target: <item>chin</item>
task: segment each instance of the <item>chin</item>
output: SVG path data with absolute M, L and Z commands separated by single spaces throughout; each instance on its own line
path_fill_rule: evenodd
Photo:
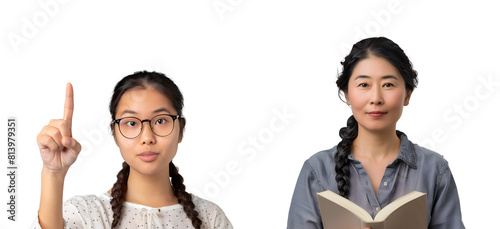
M 143 175 L 150 175 L 150 176 L 159 174 L 166 170 L 168 171 L 168 163 L 167 166 L 160 166 L 160 162 L 159 161 L 149 162 L 148 163 L 140 161 L 139 163 L 135 163 L 134 170 Z
M 389 125 L 381 123 L 373 123 L 369 125 L 361 125 L 364 129 L 370 132 L 385 132 L 394 130 L 393 125 Z
M 162 170 L 154 168 L 144 168 L 140 170 L 137 170 L 140 174 L 148 176 L 154 176 L 160 174 L 161 174 Z

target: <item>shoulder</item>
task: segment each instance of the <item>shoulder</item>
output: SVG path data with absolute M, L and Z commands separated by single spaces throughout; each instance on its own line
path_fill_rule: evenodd
M 299 175 L 299 180 L 303 180 L 307 182 L 311 185 L 311 183 L 317 184 L 318 191 L 328 189 L 333 190 L 335 189 L 334 180 L 331 178 L 334 178 L 336 174 L 335 171 L 335 165 L 334 156 L 337 152 L 336 145 L 333 148 L 325 150 L 320 151 L 316 153 L 306 160 Z
M 333 148 L 325 150 L 320 151 L 311 156 L 309 159 L 307 159 L 305 163 L 309 165 L 310 167 L 315 169 L 332 168 L 332 165 L 333 167 L 335 163 L 334 160 L 334 155 L 335 155 L 337 151 L 337 147 L 335 145 Z
M 98 195 L 78 195 L 74 196 L 69 199 L 65 201 L 65 204 L 79 205 L 84 204 L 94 203 L 98 202 L 98 203 L 103 201 L 105 199 L 102 194 Z
M 422 170 L 435 171 L 439 174 L 443 174 L 444 173 L 449 172 L 449 166 L 447 161 L 444 157 L 444 156 L 434 151 L 418 145 L 419 144 L 413 144 L 412 142 L 414 150 L 417 157 L 417 167 Z
M 83 225 L 90 225 L 95 226 L 92 228 L 102 228 L 108 223 L 110 215 L 108 214 L 111 212 L 110 199 L 103 194 L 98 195 L 80 195 L 74 196 L 64 202 L 63 207 L 63 216 L 66 225 L 72 225 L 73 228 L 87 228 Z
M 103 194 L 99 194 L 95 195 L 96 194 L 88 195 L 78 195 L 74 196 L 69 199 L 65 201 L 65 203 L 76 204 L 74 205 L 80 204 L 87 203 L 98 203 L 109 202 L 111 198 L 111 196 L 110 195 L 106 193 L 101 193 Z
M 78 211 L 81 209 L 93 209 L 105 211 L 110 205 L 110 195 L 109 197 L 104 194 L 100 194 L 98 195 L 80 195 L 74 196 L 64 202 L 63 206 L 66 211 L 76 210 Z
M 223 210 L 216 204 L 212 202 L 202 198 L 195 195 L 192 195 L 192 200 L 195 205 L 196 208 L 199 212 L 201 214 L 213 215 L 217 217 L 217 215 L 224 215 L 225 217 Z
M 222 209 L 216 204 L 212 202 L 192 194 L 192 200 L 195 205 L 195 207 L 198 212 L 200 217 L 207 228 L 233 228 L 231 223 Z

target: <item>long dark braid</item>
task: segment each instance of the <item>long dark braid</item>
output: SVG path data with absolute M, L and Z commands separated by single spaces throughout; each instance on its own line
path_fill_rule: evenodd
M 417 72 L 413 69 L 412 64 L 402 49 L 390 39 L 383 37 L 374 37 L 361 40 L 354 44 L 350 52 L 341 63 L 343 67 L 342 72 L 340 73 L 336 82 L 339 90 L 339 96 L 342 100 L 341 92 L 345 95 L 348 91 L 348 84 L 354 68 L 359 61 L 367 58 L 371 55 L 383 58 L 390 62 L 399 72 L 405 81 L 405 86 L 407 91 L 412 91 L 418 84 Z M 336 174 L 335 179 L 341 196 L 348 198 L 350 182 L 350 175 L 348 155 L 352 152 L 352 144 L 358 134 L 358 123 L 353 115 L 347 120 L 347 126 L 340 129 L 339 133 L 342 140 L 337 146 L 337 152 L 334 157 Z
M 342 139 L 341 141 L 337 146 L 337 152 L 334 157 L 335 163 L 336 179 L 339 192 L 339 196 L 340 195 L 347 198 L 349 194 L 350 176 L 349 161 L 348 156 L 351 152 L 352 144 L 354 140 L 358 134 L 358 123 L 354 117 L 355 116 L 350 116 L 347 122 L 347 127 L 340 128 L 339 134 Z
M 113 186 L 111 195 L 112 197 L 111 202 L 113 214 L 113 220 L 111 228 L 115 228 L 120 220 L 122 211 L 123 203 L 125 200 L 125 194 L 127 190 L 127 184 L 130 171 L 130 166 L 125 162 L 123 162 L 121 171 L 117 174 L 117 180 L 115 184 Z
M 202 221 L 198 217 L 199 213 L 196 211 L 194 203 L 193 203 L 191 194 L 185 191 L 186 187 L 183 183 L 184 179 L 178 172 L 177 167 L 170 161 L 169 167 L 169 171 L 174 192 L 174 194 L 178 199 L 179 204 L 181 204 L 185 213 L 192 222 L 192 225 L 197 229 L 201 228 Z

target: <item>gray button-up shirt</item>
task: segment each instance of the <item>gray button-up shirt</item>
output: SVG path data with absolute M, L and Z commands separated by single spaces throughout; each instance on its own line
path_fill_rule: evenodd
M 459 199 L 456 185 L 447 162 L 441 155 L 412 143 L 403 132 L 397 132 L 401 142 L 398 157 L 386 167 L 377 195 L 373 190 L 370 179 L 362 164 L 350 154 L 349 158 L 351 163 L 350 170 L 350 191 L 348 199 L 360 206 L 373 216 L 380 210 L 396 199 L 414 190 L 427 193 L 428 229 L 458 229 L 465 228 L 462 221 Z M 311 228 L 323 228 L 317 197 L 317 193 L 327 190 L 339 193 L 335 179 L 335 169 L 334 155 L 338 151 L 334 148 L 319 152 L 305 162 L 300 173 L 293 196 L 289 212 L 287 229 L 298 228 L 302 229 Z

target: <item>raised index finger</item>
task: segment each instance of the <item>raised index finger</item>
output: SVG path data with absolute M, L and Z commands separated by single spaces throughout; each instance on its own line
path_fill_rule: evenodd
M 72 120 L 74 105 L 73 92 L 73 88 L 70 82 L 66 86 L 66 95 L 64 108 L 64 112 L 63 119 L 69 122 L 70 129 L 72 125 Z

